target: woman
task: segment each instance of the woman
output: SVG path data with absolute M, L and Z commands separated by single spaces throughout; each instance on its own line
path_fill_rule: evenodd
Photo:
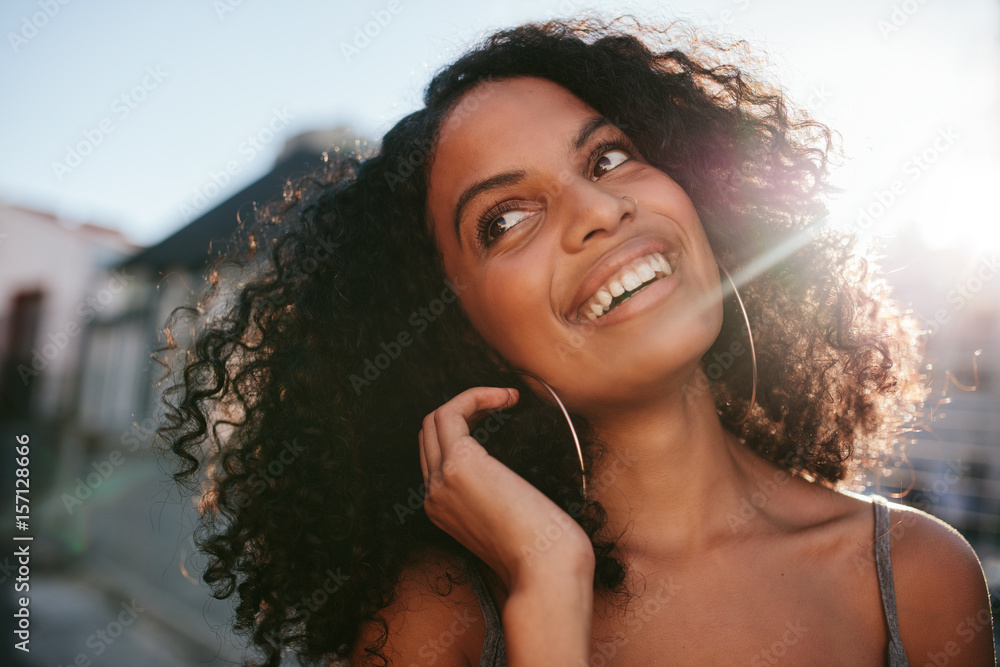
M 263 213 L 242 260 L 254 272 L 200 334 L 170 402 L 174 407 L 162 432 L 182 462 L 174 478 L 188 483 L 207 473 L 200 544 L 210 558 L 204 577 L 219 598 L 237 594 L 236 623 L 273 666 L 287 647 L 311 665 L 349 657 L 353 664 L 892 664 L 993 664 L 989 596 L 978 560 L 966 541 L 945 523 L 903 505 L 876 503 L 847 489 L 886 452 L 922 402 L 914 328 L 894 308 L 879 281 L 843 239 L 821 227 L 830 131 L 788 111 L 780 93 L 713 59 L 719 47 L 670 48 L 675 31 L 589 21 L 526 26 L 497 34 L 434 77 L 423 109 L 399 121 L 367 160 L 339 159 Z

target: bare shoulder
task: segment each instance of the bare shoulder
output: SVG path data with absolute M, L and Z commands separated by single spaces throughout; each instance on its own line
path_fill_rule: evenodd
M 379 613 L 386 624 L 368 622 L 363 625 L 350 659 L 350 665 L 360 667 L 372 663 L 366 649 L 381 638 L 386 629 L 388 633 L 385 646 L 380 651 L 388 660 L 390 665 L 431 664 L 447 667 L 465 667 L 478 663 L 485 632 L 485 623 L 477 597 L 465 573 L 462 561 L 455 555 L 439 550 L 424 550 L 402 572 L 393 602 Z
M 901 639 L 910 664 L 921 664 L 936 658 L 940 664 L 959 665 L 995 665 L 992 621 L 988 588 L 980 561 L 966 539 L 947 523 L 920 510 L 890 502 L 890 549 Z

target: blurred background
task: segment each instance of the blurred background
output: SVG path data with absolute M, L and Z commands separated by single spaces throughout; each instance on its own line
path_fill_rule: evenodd
M 150 352 L 164 342 L 157 334 L 171 308 L 197 299 L 211 246 L 219 247 L 253 206 L 278 196 L 287 177 L 306 173 L 328 150 L 375 142 L 395 121 L 416 108 L 430 75 L 490 29 L 595 10 L 666 20 L 684 19 L 709 33 L 744 40 L 767 56 L 760 70 L 786 87 L 790 100 L 840 132 L 844 156 L 834 178 L 844 191 L 833 203 L 832 223 L 880 244 L 896 297 L 926 328 L 928 411 L 884 476 L 872 477 L 870 490 L 929 511 L 960 530 L 978 552 L 994 595 L 1000 591 L 1000 217 L 1000 5 L 994 0 L 924 0 L 604 2 L 529 0 L 485 4 L 439 0 L 360 0 L 349 3 L 248 0 L 179 0 L 170 3 L 49 0 L 9 0 L 0 7 L 0 87 L 6 100 L 0 138 L 0 477 L 3 536 L 0 561 L 4 623 L 13 617 L 19 569 L 14 550 L 30 544 L 30 654 L 0 645 L 0 665 L 238 665 L 245 652 L 228 627 L 229 605 L 211 599 L 199 579 L 203 562 L 194 549 L 192 503 L 177 498 L 151 448 L 160 390 Z M 13 541 L 16 437 L 27 434 L 30 451 L 30 516 Z

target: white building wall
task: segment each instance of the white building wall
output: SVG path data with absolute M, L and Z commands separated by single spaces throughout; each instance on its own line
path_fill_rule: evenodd
M 48 215 L 0 202 L 0 349 L 5 349 L 13 297 L 19 293 L 36 290 L 43 293 L 42 307 L 33 349 L 38 352 L 38 368 L 22 369 L 27 383 L 34 385 L 34 410 L 43 415 L 54 415 L 68 396 L 86 326 L 99 310 L 102 316 L 122 306 L 127 291 L 118 289 L 120 280 L 108 279 L 107 267 L 120 261 L 139 249 L 118 233 L 88 225 L 72 225 Z

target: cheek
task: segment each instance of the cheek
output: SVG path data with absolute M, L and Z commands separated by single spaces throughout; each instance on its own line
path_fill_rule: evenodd
M 490 345 L 506 356 L 506 351 L 517 338 L 514 334 L 521 323 L 520 318 L 523 310 L 517 307 L 516 291 L 496 282 L 486 281 L 470 294 L 464 305 L 473 325 Z
M 470 321 L 484 339 L 502 356 L 513 364 L 523 363 L 526 357 L 536 350 L 546 348 L 545 339 L 556 332 L 546 331 L 547 324 L 551 319 L 548 294 L 537 286 L 524 281 L 525 272 L 503 272 L 491 271 L 475 284 L 464 297 L 462 302 Z

